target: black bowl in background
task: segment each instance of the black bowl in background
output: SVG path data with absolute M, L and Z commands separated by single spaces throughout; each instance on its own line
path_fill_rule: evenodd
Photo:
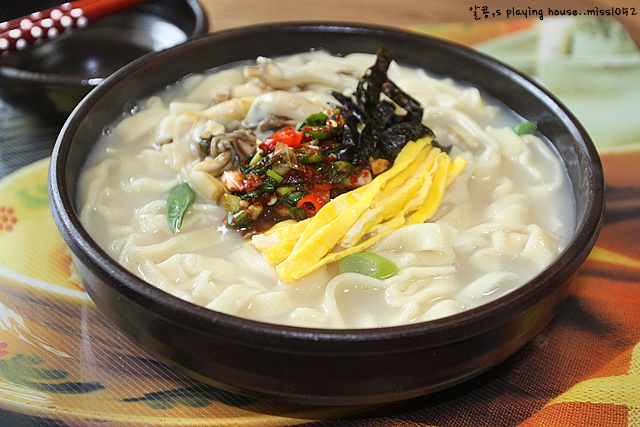
M 116 70 L 144 54 L 169 48 L 181 43 L 194 36 L 206 33 L 208 29 L 207 14 L 196 0 L 150 0 L 134 7 L 102 18 L 91 23 L 84 29 L 71 31 L 45 43 L 31 46 L 22 51 L 11 52 L 0 56 L 0 97 L 12 105 L 48 121 L 62 124 L 72 110 L 86 94 Z M 48 1 L 28 2 L 13 2 L 2 10 L 2 19 L 14 19 L 39 9 L 43 10 L 61 3 Z
M 125 334 L 159 360 L 194 377 L 227 390 L 271 400 L 307 404 L 340 405 L 369 404 L 398 401 L 434 392 L 467 380 L 503 361 L 537 335 L 553 316 L 568 293 L 570 283 L 594 245 L 601 225 L 604 207 L 604 187 L 601 164 L 595 148 L 582 127 L 564 107 L 532 81 L 517 72 L 470 49 L 417 34 L 377 27 L 339 24 L 302 24 L 256 26 L 203 36 L 164 52 L 145 56 L 115 73 L 84 99 L 65 124 L 55 146 L 50 171 L 50 201 L 57 226 L 70 247 L 87 291 L 100 309 Z M 382 45 L 390 48 L 398 62 L 415 66 L 477 86 L 528 120 L 537 122 L 539 131 L 552 142 L 569 174 L 576 204 L 576 231 L 569 245 L 556 261 L 531 281 L 501 299 L 457 315 L 424 323 L 389 328 L 336 330 L 287 327 L 247 320 L 205 309 L 178 299 L 142 281 L 108 256 L 85 231 L 77 216 L 76 198 L 79 170 L 105 128 L 118 119 L 133 101 L 147 97 L 188 74 L 239 60 L 252 59 L 260 55 L 275 56 L 323 48 L 333 53 L 374 52 Z

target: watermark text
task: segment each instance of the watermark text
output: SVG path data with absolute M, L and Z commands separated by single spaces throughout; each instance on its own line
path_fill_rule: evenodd
M 469 9 L 472 13 L 475 21 L 477 20 L 500 17 L 526 19 L 537 19 L 542 20 L 546 17 L 563 16 L 592 16 L 596 17 L 637 16 L 638 10 L 634 7 L 615 7 L 603 8 L 595 7 L 581 11 L 574 9 L 552 8 L 513 7 L 504 9 L 492 9 L 486 6 L 473 5 Z

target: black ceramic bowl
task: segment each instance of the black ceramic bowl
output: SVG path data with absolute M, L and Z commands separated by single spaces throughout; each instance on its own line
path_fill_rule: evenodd
M 600 160 L 588 135 L 569 112 L 536 84 L 511 69 L 473 51 L 439 40 L 384 28 L 326 24 L 285 24 L 239 29 L 198 38 L 179 47 L 145 57 L 115 73 L 83 100 L 64 126 L 54 150 L 50 171 L 50 200 L 57 226 L 76 257 L 77 266 L 86 288 L 96 305 L 128 336 L 160 361 L 220 388 L 265 399 L 306 404 L 348 405 L 392 402 L 427 394 L 465 381 L 503 361 L 539 333 L 557 311 L 569 290 L 570 282 L 594 245 L 602 220 L 604 205 L 604 187 Z M 202 71 L 226 63 L 265 55 L 274 56 L 324 48 L 333 53 L 374 52 L 382 45 L 391 49 L 397 62 L 412 65 L 480 87 L 526 119 L 538 122 L 539 131 L 552 141 L 569 173 L 576 204 L 576 231 L 568 247 L 554 263 L 522 287 L 491 303 L 448 318 L 406 326 L 358 330 L 333 330 L 286 327 L 246 320 L 192 305 L 143 282 L 104 253 L 80 225 L 76 203 L 78 173 L 103 129 L 122 116 L 125 106 L 166 87 L 188 73 Z
M 112 73 L 121 67 L 147 53 L 172 47 L 194 36 L 206 33 L 208 29 L 208 20 L 205 12 L 196 0 L 150 0 L 134 7 L 94 21 L 87 28 L 68 32 L 46 43 L 31 46 L 22 51 L 13 52 L 0 56 L 0 96 L 9 103 L 48 121 L 62 124 L 70 112 L 85 95 Z M 61 3 L 57 1 L 13 1 L 1 11 L 0 21 L 24 16 L 36 10 L 43 10 Z

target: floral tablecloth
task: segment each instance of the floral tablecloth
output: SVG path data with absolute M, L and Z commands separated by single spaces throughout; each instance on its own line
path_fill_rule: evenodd
M 170 370 L 143 353 L 105 321 L 85 293 L 71 262 L 69 252 L 56 230 L 48 206 L 46 192 L 48 159 L 59 125 L 47 124 L 0 101 L 0 338 L 0 426 L 62 425 L 93 426 L 295 426 L 544 426 L 640 426 L 640 95 L 640 58 L 638 50 L 615 20 L 549 20 L 542 23 L 530 21 L 484 21 L 463 25 L 419 26 L 410 30 L 443 37 L 484 51 L 538 79 L 574 111 L 595 140 L 604 163 L 608 194 L 604 228 L 594 250 L 577 277 L 569 297 L 549 325 L 513 357 L 471 381 L 436 394 L 385 407 L 318 408 L 276 404 L 227 393 L 199 383 Z

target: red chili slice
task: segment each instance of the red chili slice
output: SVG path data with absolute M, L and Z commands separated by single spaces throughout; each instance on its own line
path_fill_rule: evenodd
M 260 145 L 260 149 L 267 151 L 272 151 L 275 147 L 276 143 L 279 142 L 283 143 L 292 148 L 298 147 L 301 143 L 303 139 L 303 132 L 298 131 L 291 127 L 285 128 L 273 134 L 265 139 Z
M 313 216 L 328 202 L 328 197 L 324 197 L 323 195 L 316 193 L 311 193 L 306 195 L 299 200 L 296 205 L 297 208 L 301 208 L 305 210 L 306 215 L 307 219 Z

